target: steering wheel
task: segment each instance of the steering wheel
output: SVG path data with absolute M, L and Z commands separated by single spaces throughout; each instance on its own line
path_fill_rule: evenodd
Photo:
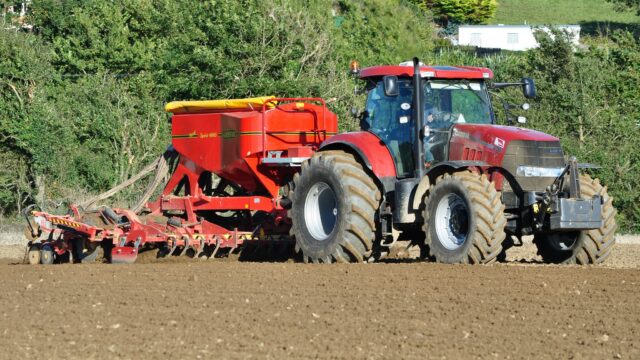
M 458 119 L 459 119 L 461 114 L 447 111 L 436 111 L 431 114 L 433 117 L 433 121 L 431 122 L 442 122 L 454 124 L 454 123 L 458 123 Z M 450 126 L 449 124 L 447 127 Z

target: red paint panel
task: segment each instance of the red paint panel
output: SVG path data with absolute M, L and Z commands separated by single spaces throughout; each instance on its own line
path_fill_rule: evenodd
M 506 141 L 517 140 L 548 141 L 559 141 L 559 139 L 555 137 L 539 131 L 529 129 L 510 126 L 477 124 L 457 124 L 455 129 L 465 132 L 481 139 L 486 142 L 493 144 L 496 137 Z
M 538 131 L 514 127 L 494 125 L 466 124 L 456 124 L 450 144 L 449 153 L 449 160 L 478 160 L 483 161 L 492 166 L 501 166 L 505 150 L 509 142 L 515 140 L 548 141 L 559 141 L 556 137 Z
M 422 73 L 426 72 L 430 72 L 434 74 L 434 78 L 470 79 L 493 79 L 493 73 L 489 68 L 475 67 L 468 67 L 464 66 L 456 67 L 423 66 L 419 69 Z M 375 66 L 362 69 L 359 75 L 361 79 L 372 77 L 379 77 L 387 75 L 393 75 L 401 77 L 410 77 L 414 75 L 413 66 L 385 65 L 387 66 Z
M 396 177 L 396 172 L 393 159 L 386 145 L 376 136 L 369 132 L 361 131 L 359 132 L 352 132 L 340 134 L 332 137 L 321 145 L 323 148 L 332 144 L 341 143 L 349 144 L 354 148 L 360 151 L 370 164 L 373 172 L 378 178 L 387 177 Z
M 306 152 L 300 148 L 317 149 L 321 143 L 337 132 L 337 117 L 323 105 L 319 105 L 310 102 L 322 102 L 317 99 L 295 99 L 296 102 L 289 102 L 270 109 L 259 109 L 243 111 L 216 111 L 192 114 L 177 114 L 172 117 L 172 131 L 173 145 L 183 158 L 181 163 L 192 172 L 200 173 L 204 169 L 238 184 L 250 191 L 265 189 L 273 196 L 277 196 L 278 184 L 285 182 L 293 173 L 289 170 L 273 171 L 272 167 L 262 166 L 260 159 L 270 151 L 281 151 L 285 156 L 290 148 L 297 153 Z

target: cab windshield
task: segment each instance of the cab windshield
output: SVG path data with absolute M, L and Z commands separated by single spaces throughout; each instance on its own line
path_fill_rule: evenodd
M 450 124 L 457 123 L 491 124 L 493 120 L 493 114 L 484 82 L 463 80 L 434 80 L 425 82 L 424 93 L 425 120 L 431 114 L 448 121 Z M 387 97 L 384 93 L 383 83 L 379 82 L 369 90 L 363 127 L 372 130 L 391 130 L 399 127 L 405 129 L 413 123 L 412 114 L 412 103 L 413 87 L 410 79 L 401 79 L 398 83 L 399 95 L 395 97 Z
M 426 82 L 424 91 L 425 101 L 424 101 L 427 118 L 431 113 L 436 120 L 447 121 L 451 123 L 461 123 L 490 124 L 494 120 L 484 82 L 463 80 L 435 80 Z

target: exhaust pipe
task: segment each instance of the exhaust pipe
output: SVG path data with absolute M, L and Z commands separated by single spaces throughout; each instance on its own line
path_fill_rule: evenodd
M 414 67 L 413 84 L 414 88 L 413 95 L 413 116 L 415 120 L 415 132 L 414 151 L 415 173 L 415 177 L 421 179 L 425 173 L 424 162 L 425 164 L 423 141 L 423 136 L 422 136 L 424 120 L 423 99 L 423 84 L 420 72 L 420 63 L 418 58 L 414 56 L 413 61 Z

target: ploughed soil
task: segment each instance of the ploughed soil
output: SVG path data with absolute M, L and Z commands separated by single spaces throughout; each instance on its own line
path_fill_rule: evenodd
M 510 263 L 485 266 L 444 265 L 399 259 L 375 264 L 327 265 L 225 261 L 221 259 L 178 261 L 148 261 L 131 265 L 87 264 L 40 266 L 18 265 L 16 260 L 3 260 L 0 264 L 0 358 L 131 358 L 417 358 L 555 358 L 640 358 L 640 271 L 638 253 L 638 245 L 620 244 L 610 260 L 612 266 L 580 267 L 535 264 L 535 256 L 515 255 Z

